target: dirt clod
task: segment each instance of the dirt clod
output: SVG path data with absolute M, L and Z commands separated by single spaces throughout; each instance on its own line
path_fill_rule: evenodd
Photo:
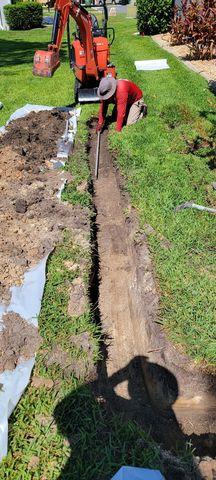
M 27 201 L 23 199 L 17 199 L 15 203 L 15 209 L 17 213 L 25 213 L 27 210 Z
M 39 457 L 35 456 L 32 456 L 28 464 L 28 470 L 34 469 L 34 468 L 38 467 L 39 463 Z
M 215 480 L 216 476 L 216 460 L 210 458 L 206 458 L 201 461 L 199 465 L 200 474 L 201 474 L 203 480 Z
M 32 376 L 31 386 L 38 388 L 44 387 L 48 389 L 51 389 L 53 387 L 54 383 L 51 379 L 43 377 Z
M 78 279 L 75 279 L 72 285 L 71 285 L 69 302 L 68 305 L 68 315 L 71 316 L 79 316 L 83 314 L 85 312 L 87 303 L 86 300 L 85 293 L 85 289 L 83 284 L 80 278 L 76 278 Z
M 85 181 L 81 182 L 77 187 L 77 191 L 80 193 L 83 193 L 87 191 L 88 187 L 88 183 Z
M 81 349 L 86 352 L 91 353 L 93 349 L 93 345 L 89 334 L 88 332 L 82 332 L 82 333 L 75 335 L 71 336 L 70 339 L 71 344 L 77 348 Z
M 69 377 L 72 373 L 77 378 L 93 379 L 96 375 L 95 366 L 94 366 L 91 352 L 84 360 L 84 358 L 72 359 L 69 354 L 69 353 L 65 351 L 56 345 L 47 357 L 46 361 L 46 365 L 48 366 L 56 365 L 60 367 L 62 371 L 65 378 Z
M 12 312 L 5 314 L 2 318 L 3 324 L 3 328 L 0 332 L 0 372 L 7 370 L 12 370 L 20 363 L 32 357 L 36 351 L 39 347 L 41 340 L 37 328 L 29 324 L 18 314 Z

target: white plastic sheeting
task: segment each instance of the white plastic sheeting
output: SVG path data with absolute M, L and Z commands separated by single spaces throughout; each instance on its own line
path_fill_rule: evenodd
M 169 69 L 169 66 L 167 62 L 167 59 L 160 59 L 156 60 L 151 60 L 135 61 L 135 66 L 137 70 L 146 71 L 160 70 L 165 69 Z
M 10 304 L 6 307 L 0 303 L 0 310 L 1 320 L 4 313 L 14 312 L 19 314 L 24 319 L 35 326 L 38 325 L 37 320 L 40 310 L 45 282 L 45 273 L 47 257 L 45 257 L 38 265 L 25 273 L 24 278 L 24 283 L 20 286 L 15 286 L 11 288 L 12 295 Z M 34 365 L 35 358 L 33 354 L 31 359 L 20 364 L 12 371 L 5 371 L 0 374 L 0 382 L 3 386 L 0 392 L 0 461 L 7 453 L 8 419 L 19 400 L 29 381 L 32 369 Z M 0 328 L 4 328 L 2 324 Z
M 0 304 L 0 331 L 4 326 L 2 320 L 3 314 L 11 312 L 18 313 L 23 319 L 37 327 L 38 323 L 37 319 L 39 315 L 46 277 L 46 264 L 48 256 L 45 256 L 37 265 L 26 272 L 24 276 L 24 280 L 22 286 L 15 286 L 11 287 L 11 300 L 9 305 Z M 32 352 L 32 358 L 20 364 L 12 371 L 5 371 L 0 374 L 0 460 L 7 454 L 8 440 L 8 419 L 21 397 L 29 381 L 35 360 L 35 352 Z M 69 123 L 63 136 L 62 148 L 66 145 L 67 152 L 64 157 L 65 160 L 70 152 L 77 129 L 77 118 L 80 114 L 80 108 L 78 111 L 74 110 L 70 112 L 71 116 L 69 120 Z M 33 111 L 50 110 L 54 107 L 27 104 L 13 113 L 7 123 L 18 118 L 23 117 Z M 65 184 L 65 180 L 63 179 L 57 196 L 59 200 Z M 65 162 L 54 161 L 55 166 L 62 166 Z M 6 127 L 1 127 L 0 132 L 4 133 Z M 70 142 L 70 148 L 67 147 Z
M 72 147 L 77 130 L 77 120 L 80 115 L 81 111 L 81 107 L 77 109 L 70 112 L 70 116 L 66 123 L 66 128 L 64 133 L 58 143 L 58 147 L 57 158 L 58 158 L 60 163 L 63 165 L 65 164 L 65 160 L 67 159 Z
M 154 470 L 142 468 L 124 466 L 120 468 L 120 469 L 114 476 L 111 480 L 164 480 L 164 478 L 158 470 Z

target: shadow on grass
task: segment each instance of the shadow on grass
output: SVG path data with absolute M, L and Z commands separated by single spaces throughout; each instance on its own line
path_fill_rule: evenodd
M 160 469 L 168 480 L 197 480 L 202 478 L 185 443 L 191 439 L 183 434 L 174 414 L 172 406 L 178 396 L 178 386 L 175 377 L 166 369 L 150 362 L 142 355 L 134 358 L 125 367 L 108 378 L 105 365 L 102 361 L 98 369 L 98 378 L 66 396 L 55 408 L 54 417 L 59 431 L 69 442 L 71 449 L 71 455 L 63 469 L 58 480 L 77 478 L 84 480 L 110 480 L 113 474 L 123 465 L 130 465 Z M 149 399 L 144 380 L 141 374 L 141 364 L 152 373 L 160 374 L 164 387 L 163 410 L 160 411 L 153 406 Z M 144 432 L 149 432 L 154 439 L 163 444 L 172 444 L 174 449 L 180 453 L 181 460 L 166 452 L 155 444 L 150 435 Z M 124 397 L 116 393 L 116 387 L 126 381 L 128 388 L 128 395 Z
M 32 41 L 12 40 L 0 39 L 0 67 L 9 67 L 24 64 L 33 64 L 33 60 L 34 54 L 36 50 L 47 50 L 48 42 L 36 42 Z M 67 52 L 63 50 L 61 52 L 61 60 L 65 60 L 67 57 Z

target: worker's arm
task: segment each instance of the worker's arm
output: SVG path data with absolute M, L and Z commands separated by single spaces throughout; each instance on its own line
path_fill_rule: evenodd
M 127 106 L 128 95 L 126 94 L 122 95 L 117 98 L 117 118 L 116 127 L 116 131 L 120 132 L 122 129 L 124 122 L 126 114 Z
M 97 128 L 98 131 L 102 129 L 104 125 L 106 114 L 107 114 L 108 106 L 107 102 L 101 101 L 99 111 L 99 116 Z

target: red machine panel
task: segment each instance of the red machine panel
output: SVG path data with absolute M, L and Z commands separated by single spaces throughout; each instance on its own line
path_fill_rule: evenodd
M 103 71 L 107 68 L 108 58 L 109 46 L 107 38 L 103 37 L 95 37 L 94 40 L 95 58 L 97 66 L 99 71 Z

